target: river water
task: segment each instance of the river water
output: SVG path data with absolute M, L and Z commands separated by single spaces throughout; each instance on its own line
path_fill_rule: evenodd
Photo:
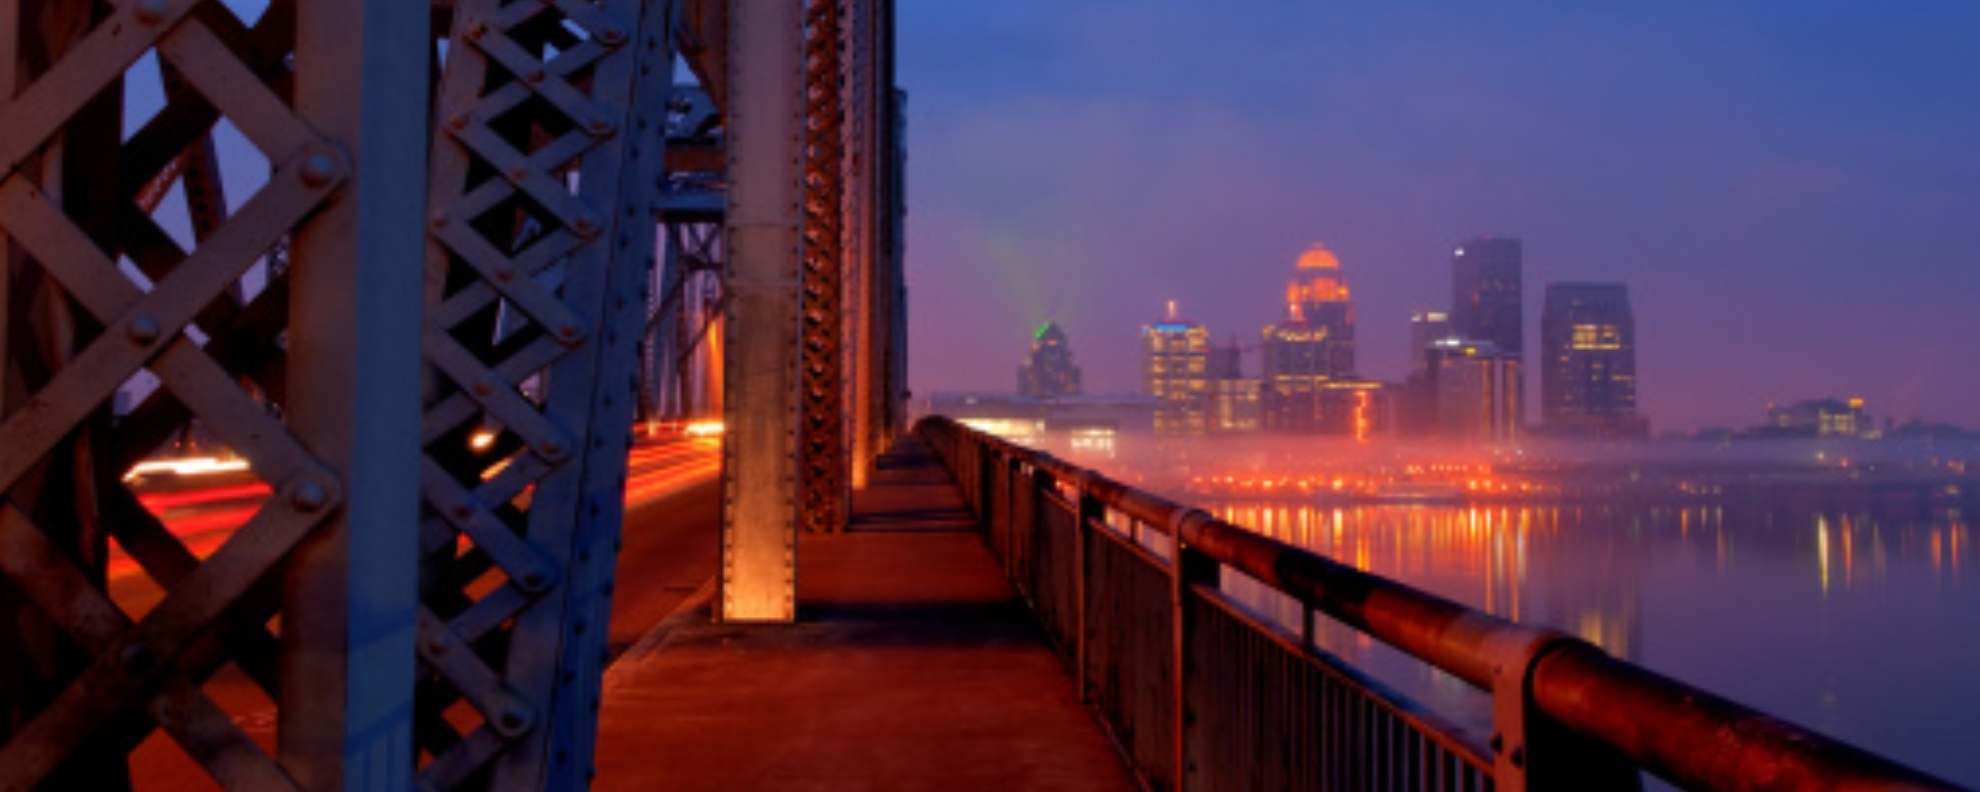
M 1550 626 L 1594 642 L 1613 654 L 1966 786 L 1980 788 L 1980 556 L 1971 516 L 1948 510 L 1897 515 L 1716 507 L 1375 505 L 1327 506 L 1285 501 L 1229 501 L 1200 504 L 1231 522 L 1503 617 Z M 1319 644 L 1407 695 L 1484 732 L 1490 708 L 1483 695 L 1345 627 L 1327 622 L 1315 633 Z M 1225 588 L 1269 615 L 1296 625 L 1299 613 L 1254 582 L 1227 579 Z

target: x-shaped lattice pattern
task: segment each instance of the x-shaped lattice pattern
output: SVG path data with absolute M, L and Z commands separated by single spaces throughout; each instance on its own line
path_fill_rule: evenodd
M 805 530 L 813 532 L 843 531 L 848 516 L 849 496 L 843 342 L 843 303 L 845 171 L 845 11 L 840 0 L 807 0 L 805 54 L 806 107 L 804 189 L 804 278 L 802 310 L 802 430 L 801 519 Z
M 421 488 L 426 509 L 422 530 L 424 600 L 419 627 L 423 671 L 417 742 L 425 759 L 421 780 L 439 789 L 489 780 L 499 788 L 585 778 L 603 652 L 637 354 L 654 241 L 652 209 L 661 171 L 661 135 L 671 71 L 667 2 L 556 0 L 464 0 L 455 8 L 448 58 L 439 87 L 429 190 L 429 307 L 423 347 L 432 370 L 424 422 Z
M 238 787 L 294 788 L 290 777 L 199 688 L 219 666 L 233 661 L 273 694 L 274 637 L 265 629 L 275 604 L 264 588 L 286 554 L 340 503 L 340 479 L 235 379 L 245 376 L 278 393 L 279 351 L 273 340 L 286 323 L 285 286 L 278 278 L 250 304 L 240 305 L 228 289 L 341 185 L 349 168 L 341 152 L 299 119 L 283 96 L 291 16 L 280 1 L 249 31 L 223 5 L 182 0 L 134 0 L 86 30 L 53 65 L 13 98 L 0 131 L 0 226 L 45 276 L 100 326 L 0 424 L 0 571 L 85 653 L 86 665 L 0 749 L 0 788 L 30 787 L 87 741 L 108 738 L 126 751 L 156 723 L 222 782 Z M 127 419 L 118 447 L 93 463 L 118 471 L 193 417 L 250 464 L 277 494 L 203 563 L 121 486 L 98 491 L 91 519 L 103 525 L 167 595 L 135 622 L 105 592 L 100 571 L 81 567 L 19 503 L 27 478 L 88 425 L 116 389 L 141 369 L 156 375 L 164 386 Z M 131 63 L 153 50 L 189 85 L 121 147 L 120 202 L 91 210 L 113 212 L 114 239 L 84 229 L 105 219 L 72 217 L 49 192 L 48 174 L 36 159 L 95 96 L 116 88 Z M 188 253 L 130 200 L 168 163 L 202 138 L 222 114 L 274 165 L 268 183 Z M 126 276 L 109 247 L 144 271 L 149 288 Z M 194 327 L 213 340 L 203 346 L 187 336 Z

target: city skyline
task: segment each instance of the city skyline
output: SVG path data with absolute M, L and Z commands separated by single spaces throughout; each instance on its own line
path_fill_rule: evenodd
M 1628 281 L 1641 328 L 1639 409 L 1662 431 L 1749 424 L 1768 402 L 1863 396 L 1881 416 L 1980 425 L 1980 324 L 1966 296 L 1980 292 L 1980 252 L 1966 240 L 1967 218 L 1980 215 L 1980 106 L 1970 100 L 1980 61 L 1959 32 L 1980 29 L 1980 8 L 1940 2 L 1890 9 L 1816 3 L 1789 12 L 1694 3 L 1568 9 L 1535 5 L 1458 13 L 1424 8 L 1326 9 L 1250 4 L 1233 13 L 1178 2 L 1054 4 L 1023 0 L 993 10 L 951 6 L 903 8 L 903 81 L 909 90 L 911 308 L 916 391 L 995 389 L 1021 353 L 1022 330 L 1055 319 L 1079 342 L 1088 392 L 1135 391 L 1133 332 L 1172 298 L 1224 343 L 1272 314 L 1286 260 L 1320 240 L 1346 261 L 1354 282 L 1360 374 L 1394 381 L 1406 374 L 1410 311 L 1445 309 L 1451 251 L 1465 240 L 1492 234 L 1522 238 L 1529 309 L 1550 281 Z M 1211 40 L 1245 42 L 1208 59 L 1173 57 Z M 1525 311 L 1524 337 L 1538 338 L 1538 310 Z

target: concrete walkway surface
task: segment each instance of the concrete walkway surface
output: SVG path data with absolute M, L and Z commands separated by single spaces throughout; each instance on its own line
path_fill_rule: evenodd
M 799 622 L 792 625 L 723 625 L 710 622 L 711 584 L 621 658 L 606 674 L 595 787 L 604 790 L 1129 790 L 1139 788 L 1094 718 L 1076 699 L 1073 682 L 980 540 L 950 478 L 930 449 L 909 436 L 884 458 L 873 485 L 856 497 L 850 531 L 839 535 L 806 535 L 799 541 Z

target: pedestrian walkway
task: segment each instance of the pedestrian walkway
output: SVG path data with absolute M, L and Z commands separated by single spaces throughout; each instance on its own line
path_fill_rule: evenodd
M 958 492 L 932 450 L 910 436 L 884 458 L 873 485 L 856 497 L 849 532 L 800 540 L 799 623 L 792 625 L 723 625 L 710 621 L 711 584 L 628 652 L 606 673 L 596 787 L 605 790 L 1133 790 L 1137 784 L 1092 716 L 1077 702 L 1071 675 L 1052 651 L 978 537 Z

